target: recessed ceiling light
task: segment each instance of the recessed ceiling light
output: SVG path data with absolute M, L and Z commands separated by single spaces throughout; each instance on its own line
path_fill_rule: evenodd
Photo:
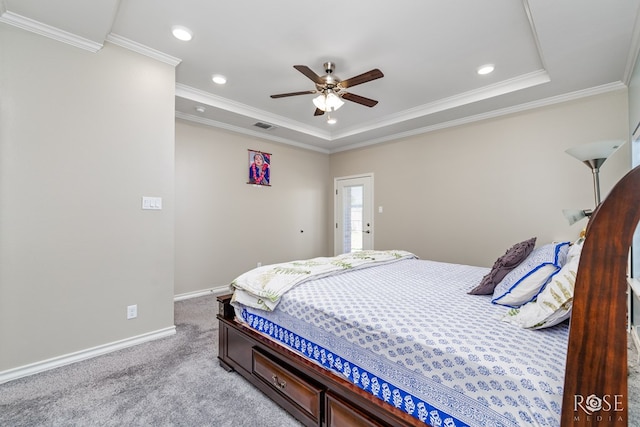
M 217 74 L 212 76 L 212 79 L 214 83 L 219 84 L 221 85 L 226 83 L 227 81 L 226 77 Z
M 202 106 L 197 106 L 196 105 L 195 110 L 200 113 L 204 113 L 206 110 L 206 108 Z
M 477 73 L 480 75 L 484 75 L 489 74 L 494 71 L 495 67 L 493 64 L 487 64 L 482 66 L 477 69 Z
M 181 26 L 173 26 L 172 29 L 172 34 L 178 39 L 184 41 L 189 41 L 192 39 L 193 35 L 192 31 L 185 27 Z

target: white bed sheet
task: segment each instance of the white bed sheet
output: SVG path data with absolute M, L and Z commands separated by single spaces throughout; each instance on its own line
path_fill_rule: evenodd
M 421 420 L 435 426 L 559 426 L 568 331 L 567 323 L 539 331 L 526 330 L 499 320 L 508 308 L 491 304 L 491 297 L 467 294 L 489 270 L 485 268 L 420 260 L 405 260 L 389 265 L 373 267 L 307 282 L 287 292 L 274 312 L 244 307 L 237 311 L 242 319 L 256 329 L 349 379 L 353 383 Z

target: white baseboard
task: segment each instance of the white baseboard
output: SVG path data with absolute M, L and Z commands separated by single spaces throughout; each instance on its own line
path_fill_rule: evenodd
M 176 331 L 175 325 L 166 328 L 140 335 L 87 349 L 19 367 L 0 372 L 0 384 L 20 378 L 88 359 L 147 342 L 174 335 Z
M 153 340 L 170 336 L 176 334 L 176 329 L 174 325 L 166 328 L 137 336 L 68 354 L 3 371 L 0 371 L 0 384 L 20 378 L 95 357 Z M 230 292 L 229 285 L 223 286 L 185 293 L 174 296 L 174 301 L 179 301 L 212 294 L 217 295 L 221 295 Z
M 231 292 L 229 286 L 225 285 L 226 286 L 220 286 L 218 287 L 205 289 L 186 293 L 178 294 L 174 296 L 174 302 L 203 296 L 212 294 L 216 295 L 220 295 L 225 294 Z

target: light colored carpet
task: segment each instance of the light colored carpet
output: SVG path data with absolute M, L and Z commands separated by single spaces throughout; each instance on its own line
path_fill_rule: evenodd
M 217 426 L 224 427 L 249 426 L 298 427 L 302 425 L 236 373 L 229 373 L 220 367 L 217 359 L 218 329 L 216 317 L 217 303 L 212 295 L 175 303 L 176 335 L 0 385 L 0 426 L 45 426 L 49 427 L 90 426 Z
M 0 385 L 0 426 L 45 426 L 49 427 L 92 426 L 207 426 L 226 427 L 247 426 L 300 427 L 299 423 L 236 373 L 228 373 L 219 366 L 217 358 L 218 328 L 215 316 L 217 305 L 214 296 L 205 296 L 175 303 L 176 335 Z M 629 346 L 629 427 L 640 427 L 640 368 L 637 351 L 630 341 Z

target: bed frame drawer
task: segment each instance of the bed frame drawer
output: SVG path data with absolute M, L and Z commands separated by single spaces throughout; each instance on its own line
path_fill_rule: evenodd
M 359 408 L 357 408 L 330 393 L 326 393 L 326 427 L 350 427 L 354 426 L 365 427 L 386 427 L 387 425 L 365 413 Z
M 299 407 L 305 414 L 319 425 L 321 418 L 321 408 L 323 396 L 323 388 L 319 387 L 300 375 L 269 358 L 254 347 L 253 352 L 253 373 L 285 399 Z

